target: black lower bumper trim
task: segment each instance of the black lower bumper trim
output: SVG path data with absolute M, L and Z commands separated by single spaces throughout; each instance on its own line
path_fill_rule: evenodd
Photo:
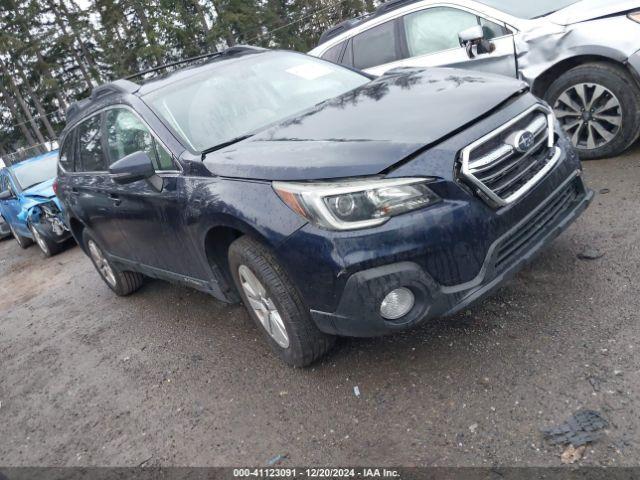
M 593 192 L 586 190 L 577 173 L 570 178 L 542 205 L 495 243 L 490 249 L 481 272 L 476 279 L 463 285 L 448 287 L 439 285 L 417 263 L 407 262 L 384 266 L 352 274 L 347 282 L 336 312 L 332 313 L 311 310 L 312 317 L 320 329 L 326 333 L 343 336 L 362 337 L 379 336 L 410 328 L 428 319 L 452 315 L 490 295 L 518 272 L 541 250 L 571 225 L 589 205 L 593 198 Z M 380 303 L 391 290 L 401 287 L 411 288 L 416 298 L 416 303 L 412 311 L 399 322 L 389 322 L 381 317 L 378 310 Z M 514 238 L 518 239 L 517 255 L 504 256 L 504 246 L 513 243 Z M 570 188 L 576 194 L 566 195 Z M 522 241 L 523 231 L 526 235 L 526 241 Z M 531 223 L 535 226 L 532 232 Z

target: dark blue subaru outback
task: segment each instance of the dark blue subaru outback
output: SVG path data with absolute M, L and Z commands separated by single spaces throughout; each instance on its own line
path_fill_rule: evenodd
M 71 107 L 61 141 L 58 188 L 72 233 L 107 284 L 117 295 L 128 295 L 140 287 L 145 276 L 177 282 L 208 292 L 224 302 L 242 301 L 274 350 L 289 365 L 306 366 L 330 349 L 335 336 L 377 336 L 410 328 L 430 318 L 453 314 L 495 290 L 580 215 L 593 197 L 582 181 L 580 162 L 548 106 L 530 94 L 524 83 L 507 78 L 451 69 L 400 69 L 377 78 L 298 53 L 236 47 L 159 76 L 156 71 L 143 72 L 144 81 L 119 80 L 95 89 L 89 98 Z

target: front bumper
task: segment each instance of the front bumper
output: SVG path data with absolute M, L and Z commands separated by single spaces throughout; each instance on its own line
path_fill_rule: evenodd
M 59 229 L 62 228 L 58 225 L 54 226 L 51 222 L 46 220 L 39 223 L 33 225 L 37 229 L 39 234 L 56 243 L 62 243 L 68 240 L 72 236 L 69 230 L 65 226 L 63 231 Z M 62 225 L 62 223 L 59 219 L 55 219 L 58 220 Z
M 337 335 L 361 337 L 377 336 L 411 328 L 428 319 L 451 315 L 488 296 L 514 275 L 542 249 L 566 229 L 588 206 L 593 198 L 593 192 L 587 190 L 582 181 L 580 170 L 576 170 L 550 195 L 516 225 L 492 244 L 480 272 L 474 280 L 459 285 L 447 286 L 439 284 L 419 264 L 412 262 L 402 262 L 362 271 L 351 275 L 347 281 L 336 311 L 332 313 L 312 310 L 311 314 L 318 327 L 324 332 Z M 416 304 L 409 314 L 397 322 L 387 321 L 380 316 L 378 309 L 383 297 L 392 290 L 403 286 L 412 289 L 416 298 Z
M 37 207 L 29 213 L 29 222 L 38 232 L 42 236 L 55 243 L 63 243 L 71 237 L 71 234 L 63 218 L 63 214 L 60 209 L 58 202 L 56 200 L 55 205 L 57 209 L 52 213 L 46 215 L 41 206 Z

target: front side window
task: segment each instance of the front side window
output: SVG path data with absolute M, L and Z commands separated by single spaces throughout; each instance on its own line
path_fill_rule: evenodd
M 31 160 L 17 164 L 11 168 L 18 187 L 23 191 L 55 178 L 57 174 L 57 153 L 47 154 L 36 160 Z
M 244 56 L 206 66 L 198 73 L 149 93 L 142 97 L 158 115 L 192 150 L 201 151 L 208 150 L 276 123 L 310 108 L 322 102 L 348 92 L 370 81 L 367 77 L 338 65 L 305 55 L 289 52 L 266 52 Z
M 101 126 L 100 115 L 95 115 L 82 123 L 77 128 L 78 149 L 79 157 L 79 164 L 75 170 L 85 172 L 97 172 L 106 170 L 101 141 Z
M 436 7 L 409 14 L 403 18 L 407 42 L 408 52 L 411 57 L 429 54 L 456 48 L 460 48 L 459 33 L 467 29 L 478 25 L 478 17 L 474 14 L 453 8 L 443 7 Z
M 369 29 L 353 38 L 353 63 L 356 68 L 363 69 L 385 64 L 398 60 L 399 56 L 397 50 L 397 46 L 394 21 L 390 21 Z
M 511 32 L 505 27 L 494 22 L 488 20 L 481 17 L 480 19 L 480 23 L 483 28 L 485 39 L 490 40 L 511 34 Z
M 146 152 L 153 163 L 156 170 L 171 170 L 175 168 L 171 156 L 155 139 L 146 125 L 139 117 L 129 110 L 124 108 L 112 108 L 105 113 L 105 128 L 110 164 L 121 159 L 130 154 L 140 151 Z

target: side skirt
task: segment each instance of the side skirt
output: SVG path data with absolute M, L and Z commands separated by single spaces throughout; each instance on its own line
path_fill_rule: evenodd
M 230 304 L 233 300 L 228 298 L 214 279 L 210 281 L 195 278 L 179 274 L 158 268 L 146 265 L 120 257 L 108 255 L 109 259 L 117 266 L 123 270 L 129 270 L 138 272 L 149 277 L 189 287 L 209 294 L 221 301 Z

